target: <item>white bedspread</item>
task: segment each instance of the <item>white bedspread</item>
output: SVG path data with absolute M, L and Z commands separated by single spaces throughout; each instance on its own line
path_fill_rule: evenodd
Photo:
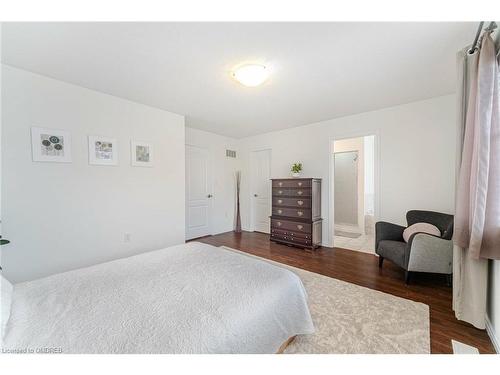
M 63 353 L 274 353 L 286 339 L 294 335 L 312 333 L 314 329 L 307 304 L 305 290 L 299 277 L 290 271 L 260 260 L 216 247 L 195 242 L 146 253 L 40 279 L 14 285 L 12 308 L 3 345 L 4 349 L 43 348 L 61 348 Z

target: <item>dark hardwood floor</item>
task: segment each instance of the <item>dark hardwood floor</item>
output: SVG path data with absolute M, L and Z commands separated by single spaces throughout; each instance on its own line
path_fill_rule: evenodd
M 452 310 L 452 295 L 451 288 L 447 286 L 445 277 L 441 275 L 416 274 L 408 287 L 404 282 L 404 271 L 388 261 L 384 261 L 382 270 L 378 266 L 378 258 L 374 255 L 344 249 L 323 247 L 313 252 L 307 252 L 299 248 L 290 247 L 274 243 L 269 241 L 269 235 L 255 232 L 244 232 L 240 234 L 230 232 L 202 238 L 195 240 L 217 246 L 226 246 L 279 262 L 387 293 L 427 304 L 430 308 L 431 353 L 452 353 L 451 339 L 479 348 L 480 353 L 495 353 L 489 337 L 485 331 L 479 330 L 468 324 L 457 320 Z

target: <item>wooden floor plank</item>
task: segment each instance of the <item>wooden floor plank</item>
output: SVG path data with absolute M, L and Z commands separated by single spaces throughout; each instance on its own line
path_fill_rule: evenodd
M 219 246 L 227 246 L 265 258 L 376 290 L 427 304 L 430 308 L 431 346 L 431 353 L 452 353 L 451 338 L 477 348 L 480 353 L 496 353 L 486 332 L 456 319 L 451 307 L 452 301 L 452 292 L 450 287 L 446 286 L 445 278 L 440 275 L 417 274 L 412 280 L 410 285 L 405 285 L 403 270 L 386 260 L 381 270 L 378 266 L 378 259 L 375 255 L 343 249 L 323 247 L 313 252 L 307 252 L 301 249 L 270 242 L 268 235 L 255 232 L 245 232 L 238 234 L 230 232 L 202 238 L 197 241 Z

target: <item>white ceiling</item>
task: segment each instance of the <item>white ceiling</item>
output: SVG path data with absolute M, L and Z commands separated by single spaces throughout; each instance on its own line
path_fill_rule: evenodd
M 454 92 L 456 51 L 473 41 L 477 23 L 6 23 L 2 31 L 2 59 L 4 63 L 79 85 L 184 115 L 188 126 L 238 138 L 424 99 Z M 229 74 L 233 67 L 244 62 L 257 62 L 266 64 L 272 71 L 270 79 L 261 87 L 247 88 L 234 81 Z

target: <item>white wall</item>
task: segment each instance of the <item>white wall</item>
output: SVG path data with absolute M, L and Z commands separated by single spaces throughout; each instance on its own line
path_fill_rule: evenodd
M 341 138 L 377 134 L 380 153 L 379 219 L 404 224 L 406 211 L 410 209 L 427 209 L 452 213 L 454 209 L 455 151 L 456 128 L 455 117 L 455 101 L 454 94 L 427 100 L 337 119 L 330 120 L 291 129 L 246 138 L 240 141 L 241 154 L 243 166 L 242 207 L 242 220 L 244 228 L 249 229 L 250 197 L 248 176 L 249 152 L 256 149 L 272 148 L 272 161 L 271 174 L 273 178 L 290 176 L 290 165 L 298 160 L 304 164 L 303 177 L 318 177 L 323 179 L 322 192 L 323 244 L 332 245 L 328 240 L 330 231 L 329 218 L 329 180 L 331 141 L 335 138 Z
M 489 282 L 488 305 L 487 315 L 489 323 L 488 332 L 493 342 L 498 353 L 500 353 L 500 260 L 491 260 L 489 266 Z
M 171 113 L 58 81 L 7 66 L 2 66 L 2 116 L 3 124 L 2 147 L 2 202 L 4 235 L 12 241 L 2 252 L 3 274 L 13 282 L 32 279 L 59 272 L 184 242 L 185 229 L 184 210 L 185 185 L 184 146 L 185 142 L 184 117 Z M 29 128 L 33 126 L 70 130 L 72 138 L 72 164 L 32 162 Z M 92 166 L 88 164 L 87 135 L 111 136 L 118 139 L 119 166 Z M 130 162 L 130 139 L 150 141 L 154 144 L 154 168 L 131 167 Z M 124 233 L 131 233 L 131 242 L 124 243 Z
M 209 150 L 213 183 L 212 234 L 216 234 L 234 230 L 235 218 L 235 172 L 241 168 L 239 154 L 237 144 L 237 140 L 212 133 L 186 127 L 185 130 L 186 137 L 185 141 L 187 145 L 201 147 Z M 237 158 L 230 158 L 226 157 L 226 149 L 237 151 Z

